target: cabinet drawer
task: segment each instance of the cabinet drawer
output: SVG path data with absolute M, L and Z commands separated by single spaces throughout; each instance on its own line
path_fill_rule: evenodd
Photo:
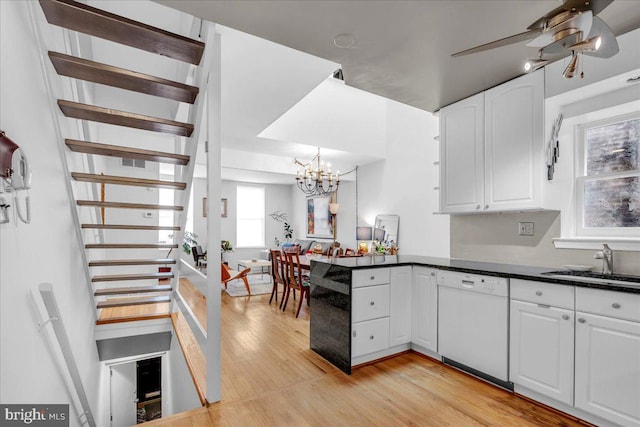
M 366 321 L 353 324 L 352 331 L 352 358 L 358 357 L 367 354 L 383 350 L 389 347 L 389 318 L 384 318 Z
M 576 287 L 576 310 L 599 315 L 640 322 L 640 294 L 625 293 L 592 288 Z
M 390 285 L 378 285 L 358 288 L 353 290 L 352 303 L 352 323 L 389 316 L 390 310 Z
M 359 269 L 353 270 L 352 275 L 352 288 L 354 288 L 373 285 L 386 284 L 390 282 L 390 272 L 389 268 L 378 268 L 376 269 Z
M 511 298 L 529 302 L 563 308 L 574 309 L 574 286 L 563 285 L 541 282 L 516 279 L 511 279 Z

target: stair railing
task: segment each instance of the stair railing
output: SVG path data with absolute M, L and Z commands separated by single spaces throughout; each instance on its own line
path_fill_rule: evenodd
M 40 328 L 44 327 L 49 323 L 51 324 L 62 354 L 76 393 L 82 408 L 82 412 L 77 419 L 82 424 L 87 424 L 91 427 L 95 427 L 96 423 L 91 410 L 89 403 L 71 347 L 69 340 L 58 306 L 53 290 L 53 286 L 49 283 L 40 283 L 39 289 L 44 305 L 47 311 L 48 318 L 39 324 Z
M 29 12 L 32 29 L 36 37 L 39 55 L 38 55 L 45 85 L 49 100 L 49 108 L 56 137 L 59 157 L 64 172 L 67 178 L 65 181 L 71 214 L 72 221 L 74 225 L 77 242 L 85 276 L 91 303 L 93 307 L 94 323 L 97 319 L 96 298 L 95 299 L 91 278 L 91 273 L 89 269 L 87 256 L 84 246 L 84 241 L 80 224 L 79 214 L 76 206 L 75 201 L 66 154 L 66 148 L 60 122 L 61 114 L 58 109 L 56 100 L 58 99 L 52 83 L 52 77 L 51 66 L 48 67 L 48 52 L 37 17 L 39 4 L 38 2 L 29 2 Z

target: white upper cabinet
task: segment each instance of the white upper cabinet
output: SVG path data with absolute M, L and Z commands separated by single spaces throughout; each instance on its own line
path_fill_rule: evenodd
M 441 199 L 440 208 L 442 212 L 459 212 L 480 211 L 484 203 L 484 92 L 443 108 L 440 112 L 440 158 L 441 176 L 440 181 Z
M 440 121 L 441 211 L 447 213 L 463 213 L 542 208 L 542 183 L 544 176 L 543 153 L 544 141 L 544 73 L 539 71 L 521 77 L 446 107 L 440 111 Z
M 502 210 L 536 208 L 541 207 L 541 192 L 544 175 L 543 157 L 544 105 L 544 73 L 539 72 L 529 74 L 491 89 L 485 92 L 485 210 Z

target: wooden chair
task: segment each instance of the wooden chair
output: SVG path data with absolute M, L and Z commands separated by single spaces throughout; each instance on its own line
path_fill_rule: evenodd
M 300 296 L 296 313 L 296 318 L 298 317 L 302 303 L 306 296 L 308 307 L 309 303 L 310 284 L 308 276 L 305 276 L 300 266 L 299 254 L 287 252 L 285 253 L 287 269 L 287 290 L 285 295 L 283 298 L 283 305 L 282 310 L 285 311 L 291 290 L 297 290 L 300 292 Z
M 270 249 L 271 268 L 271 272 L 273 281 L 273 287 L 269 303 L 270 305 L 275 295 L 275 299 L 277 303 L 278 284 L 282 284 L 283 288 L 283 297 L 286 289 L 286 283 L 284 279 L 284 271 L 282 259 L 283 256 L 280 250 L 274 249 Z
M 344 253 L 344 256 L 355 256 L 356 254 L 355 250 L 347 248 Z
M 224 285 L 226 290 L 228 282 L 239 279 L 243 281 L 249 296 L 251 296 L 251 291 L 248 283 L 247 276 L 251 269 L 247 268 L 240 272 L 231 269 L 225 264 L 221 262 L 221 281 Z
M 343 256 L 343 249 L 339 247 L 334 247 L 330 249 L 328 254 L 327 255 L 327 256 L 332 257 L 338 257 Z

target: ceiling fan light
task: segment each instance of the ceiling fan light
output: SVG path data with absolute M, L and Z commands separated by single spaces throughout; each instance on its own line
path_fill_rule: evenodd
M 598 50 L 602 44 L 602 36 L 595 36 L 588 39 L 570 46 L 569 49 L 576 51 L 580 51 L 585 52 L 583 51 L 593 52 Z
M 544 66 L 549 62 L 548 60 L 540 59 L 530 59 L 524 64 L 524 68 L 525 72 L 532 72 Z
M 575 76 L 578 66 L 578 53 L 574 51 L 572 54 L 572 58 L 563 73 L 564 78 L 572 78 Z

